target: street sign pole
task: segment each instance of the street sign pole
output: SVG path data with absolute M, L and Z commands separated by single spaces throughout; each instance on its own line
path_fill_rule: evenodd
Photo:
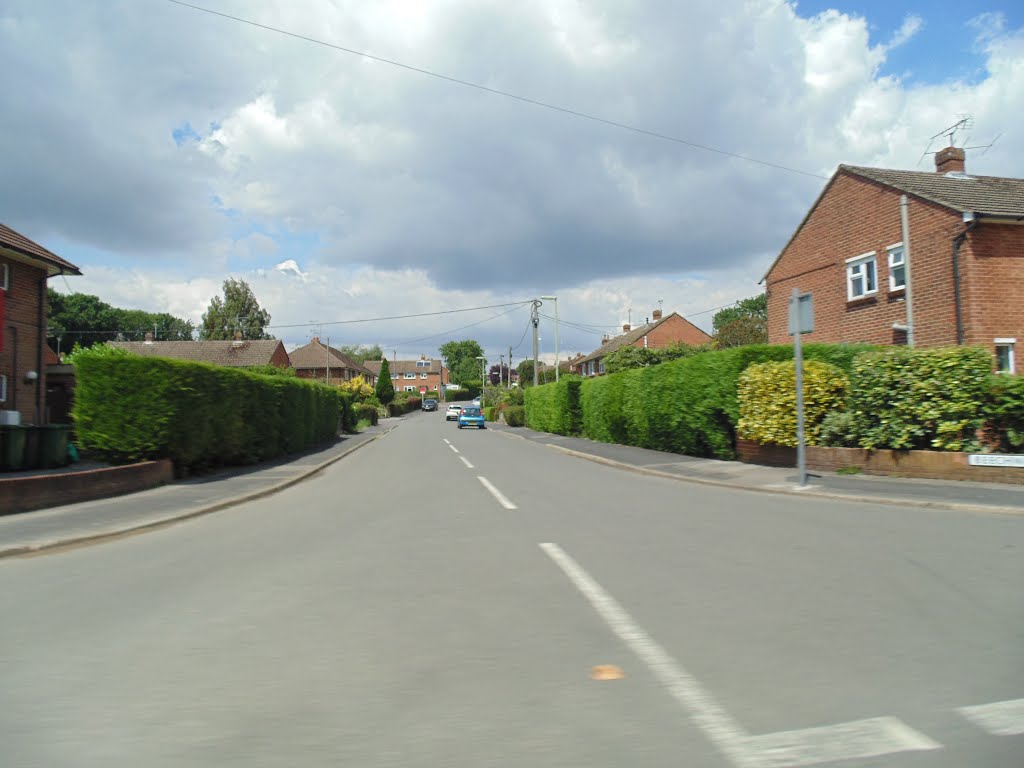
M 789 308 L 789 331 L 794 335 L 794 358 L 796 399 L 798 484 L 800 488 L 807 487 L 805 417 L 804 408 L 802 333 L 813 331 L 813 305 L 810 295 L 801 295 L 798 289 L 793 287 Z

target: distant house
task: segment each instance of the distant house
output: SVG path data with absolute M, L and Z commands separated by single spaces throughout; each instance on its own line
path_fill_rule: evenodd
M 46 399 L 47 381 L 46 354 L 47 314 L 48 310 L 46 295 L 48 278 L 58 275 L 81 275 L 79 268 L 8 227 L 0 223 L 0 412 L 4 412 L 4 418 L 40 424 L 47 422 Z
M 589 354 L 575 357 L 570 360 L 570 368 L 572 372 L 584 376 L 596 376 L 605 374 L 604 360 L 607 355 L 626 346 L 655 349 L 682 343 L 693 345 L 700 345 L 712 341 L 712 337 L 675 312 L 663 317 L 661 309 L 652 311 L 652 321 L 634 329 L 628 324 L 623 324 L 623 334 L 612 338 L 606 337 L 601 346 Z
M 389 369 L 393 385 L 396 392 L 402 391 L 424 393 L 430 391 L 439 391 L 439 386 L 449 384 L 448 373 L 441 360 L 429 359 L 424 355 L 418 360 L 403 360 L 389 361 Z M 381 368 L 381 361 L 366 361 L 365 365 L 375 376 L 379 376 Z
M 770 343 L 788 343 L 787 307 L 793 288 L 812 295 L 815 331 L 805 336 L 806 341 L 907 344 L 907 259 L 901 224 L 901 196 L 907 196 L 910 279 L 914 341 L 917 346 L 982 345 L 994 352 L 1000 371 L 1017 372 L 1016 346 L 1024 336 L 1024 191 L 1024 179 L 967 175 L 964 150 L 949 146 L 935 154 L 935 172 L 895 170 L 840 165 L 764 277 L 768 291 L 768 331 Z
M 229 367 L 246 368 L 269 365 L 284 368 L 290 367 L 290 360 L 282 342 L 278 340 L 246 340 L 239 338 L 232 340 L 186 341 L 152 341 L 152 334 L 147 333 L 145 342 L 111 342 L 109 346 L 121 349 L 140 356 L 168 358 L 208 363 Z
M 361 375 L 370 386 L 375 386 L 377 377 L 369 368 L 345 355 L 338 350 L 323 344 L 318 337 L 314 337 L 311 342 L 288 353 L 292 366 L 299 377 L 334 382 L 349 381 Z

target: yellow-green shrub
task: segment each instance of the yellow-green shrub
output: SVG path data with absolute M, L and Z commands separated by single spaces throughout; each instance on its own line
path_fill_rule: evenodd
M 792 446 L 797 445 L 796 424 L 795 368 L 793 360 L 777 362 L 767 362 L 750 365 L 739 377 L 737 388 L 740 416 L 738 423 L 738 436 L 765 444 Z M 843 371 L 834 365 L 816 360 L 806 360 L 804 364 L 804 404 L 806 437 L 809 445 L 817 445 L 822 420 L 830 411 L 841 410 L 844 405 L 849 382 Z

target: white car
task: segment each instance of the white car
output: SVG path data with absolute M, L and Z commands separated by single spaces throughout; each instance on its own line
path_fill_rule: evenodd
M 463 406 L 456 404 L 452 404 L 447 407 L 446 414 L 446 421 L 451 420 L 458 420 Z
M 481 407 L 481 397 L 477 397 L 472 400 L 472 405 L 475 407 Z

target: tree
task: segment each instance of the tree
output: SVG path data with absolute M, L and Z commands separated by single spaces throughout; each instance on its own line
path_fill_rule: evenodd
M 534 369 L 533 360 L 528 358 L 521 362 L 516 368 L 516 372 L 518 373 L 520 386 L 527 387 L 533 385 Z M 543 384 L 556 381 L 554 366 L 547 366 L 541 361 L 538 367 L 538 384 Z
M 739 301 L 734 306 L 721 310 L 714 315 L 713 322 L 714 335 L 720 348 L 725 348 L 767 342 L 767 293 Z
M 381 404 L 385 406 L 395 398 L 395 390 L 391 380 L 389 365 L 387 359 L 382 357 L 381 360 L 381 368 L 379 372 L 375 389 L 375 393 Z
M 381 360 L 384 356 L 383 352 L 380 346 L 376 344 L 372 346 L 360 345 L 344 345 L 337 348 L 344 356 L 362 364 L 368 360 Z
M 67 351 L 76 343 L 82 348 L 88 348 L 99 342 L 118 340 L 141 341 L 147 332 L 153 333 L 156 340 L 187 340 L 192 338 L 194 327 L 191 322 L 165 313 L 153 313 L 142 310 L 116 308 L 100 300 L 97 296 L 85 294 L 61 294 L 48 287 L 48 302 L 49 344 L 57 351 Z
M 265 327 L 270 324 L 271 317 L 268 311 L 261 308 L 250 286 L 243 280 L 236 280 L 231 278 L 224 281 L 223 286 L 224 298 L 215 295 L 202 319 L 201 338 L 205 340 L 218 340 L 233 339 L 236 331 L 241 331 L 243 339 L 267 339 L 274 338 L 265 332 Z
M 475 358 L 483 355 L 483 349 L 479 343 L 474 340 L 463 340 L 461 341 L 450 341 L 440 346 L 439 350 L 449 371 L 450 380 L 454 383 L 461 384 L 467 381 L 480 381 L 481 371 L 481 361 Z
M 490 384 L 495 385 L 503 384 L 509 380 L 508 376 L 509 368 L 506 364 L 495 364 L 490 367 L 488 371 L 488 380 Z

